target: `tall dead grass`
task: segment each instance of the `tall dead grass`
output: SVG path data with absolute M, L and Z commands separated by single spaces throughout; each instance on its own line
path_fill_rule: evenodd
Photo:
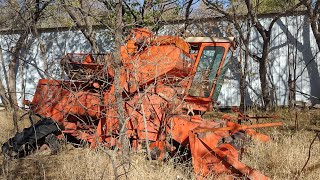
M 2 144 L 15 134 L 15 131 L 12 118 L 12 114 L 3 110 L 0 110 L 0 144 Z M 24 128 L 32 126 L 27 116 L 25 116 L 19 121 L 18 122 L 19 130 L 21 130 Z M 22 111 L 19 111 L 18 114 L 19 116 L 23 116 L 26 112 Z
M 248 146 L 247 151 L 242 161 L 246 164 L 254 168 L 259 170 L 265 174 L 273 179 L 318 179 L 320 176 L 320 145 L 319 141 L 313 144 L 311 151 L 311 157 L 306 169 L 298 176 L 308 157 L 309 146 L 312 139 L 315 134 L 311 132 L 302 131 L 298 131 L 294 133 L 281 134 L 278 130 L 274 130 L 270 133 L 275 140 L 267 143 L 255 142 L 252 143 Z
M 10 160 L 10 162 L 2 158 L 2 168 L 1 179 L 60 179 L 64 180 L 93 179 L 115 179 L 114 169 L 110 158 L 104 151 L 94 150 L 87 148 L 70 148 L 64 150 L 57 155 L 38 154 L 34 154 L 25 158 Z M 133 180 L 148 179 L 158 180 L 163 179 L 194 179 L 192 172 L 183 167 L 178 167 L 172 162 L 165 163 L 158 161 L 150 161 L 146 160 L 145 155 L 137 153 L 131 155 L 130 160 L 129 170 L 126 175 L 122 174 L 124 172 L 121 166 L 119 166 L 121 161 L 115 158 L 116 164 L 119 167 L 117 171 L 119 179 L 131 179 Z
M 286 109 L 279 109 L 274 114 L 279 117 L 279 119 L 286 124 L 282 127 L 278 128 L 271 128 L 260 130 L 260 131 L 269 135 L 273 140 L 267 143 L 263 143 L 256 141 L 251 142 L 246 148 L 246 152 L 242 160 L 246 164 L 262 172 L 273 179 L 314 179 L 319 179 L 320 175 L 320 139 L 316 139 L 312 146 L 310 158 L 304 171 L 300 172 L 302 169 L 308 158 L 310 142 L 315 138 L 316 132 L 320 129 L 319 125 L 320 121 L 320 110 L 315 110 L 299 109 L 295 111 Z M 258 114 L 262 112 L 255 112 Z

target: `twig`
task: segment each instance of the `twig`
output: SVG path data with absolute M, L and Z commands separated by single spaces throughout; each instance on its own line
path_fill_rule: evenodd
M 311 157 L 311 152 L 312 146 L 317 138 L 320 140 L 320 132 L 317 132 L 315 136 L 309 146 L 308 157 L 303 167 L 302 168 L 298 173 L 295 179 L 298 179 L 301 174 L 305 169 L 305 168 L 307 165 Z

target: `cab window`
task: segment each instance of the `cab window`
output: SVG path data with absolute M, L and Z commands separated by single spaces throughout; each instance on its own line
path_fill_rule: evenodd
M 210 94 L 219 66 L 225 51 L 224 47 L 216 46 L 207 46 L 203 49 L 197 69 L 195 73 L 193 81 L 191 86 L 189 90 L 189 94 L 190 96 L 203 97 L 207 98 Z
M 222 86 L 224 82 L 225 76 L 226 73 L 228 68 L 229 68 L 229 64 L 231 63 L 231 58 L 233 53 L 231 49 L 229 49 L 226 55 L 223 65 L 221 67 L 220 74 L 218 78 L 217 82 L 215 86 L 214 92 L 212 96 L 212 99 L 215 101 L 217 101 L 221 91 Z

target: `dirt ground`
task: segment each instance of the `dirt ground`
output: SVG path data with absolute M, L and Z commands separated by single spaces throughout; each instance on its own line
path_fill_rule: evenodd
M 259 129 L 260 132 L 267 134 L 273 139 L 271 142 L 263 143 L 256 141 L 249 141 L 245 144 L 243 153 L 241 154 L 242 162 L 262 172 L 273 179 L 310 179 L 314 180 L 320 178 L 320 139 L 316 138 L 310 148 L 311 141 L 315 138 L 317 131 L 320 131 L 320 110 L 299 109 L 295 110 L 290 110 L 282 108 L 272 113 L 278 119 L 259 120 L 259 122 L 281 121 L 285 123 L 283 127 Z M 8 159 L 1 155 L 0 160 L 1 169 L 0 174 L 0 179 L 115 179 L 114 168 L 122 162 L 117 157 L 116 153 L 110 150 L 100 149 L 93 150 L 85 147 L 76 148 L 69 144 L 65 144 L 60 152 L 56 155 L 51 155 L 49 150 L 35 153 L 23 158 L 17 159 Z M 182 163 L 178 163 L 173 160 L 167 162 L 151 161 L 146 160 L 144 152 L 134 152 L 130 158 L 129 174 L 120 176 L 121 179 L 195 179 L 190 166 L 190 162 Z M 0 145 L 9 139 L 14 133 L 11 117 L 8 113 L 0 110 Z M 210 112 L 205 117 L 216 119 L 222 116 L 223 113 Z M 20 120 L 19 125 L 20 129 L 30 126 L 29 120 Z M 262 111 L 251 110 L 247 112 L 251 115 L 264 115 Z M 301 173 L 301 171 L 309 156 L 310 151 L 309 161 Z M 119 169 L 118 175 L 125 171 Z

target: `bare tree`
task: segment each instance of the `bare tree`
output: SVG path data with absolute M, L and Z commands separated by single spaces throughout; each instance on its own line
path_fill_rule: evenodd
M 115 76 L 114 80 L 115 86 L 115 95 L 117 108 L 117 112 L 118 120 L 120 131 L 120 136 L 119 138 L 121 143 L 123 147 L 123 153 L 128 155 L 129 151 L 129 143 L 127 138 L 126 135 L 127 130 L 125 126 L 126 125 L 126 121 L 124 115 L 122 92 L 123 90 L 120 83 L 121 69 L 122 62 L 121 61 L 121 51 L 122 35 L 123 31 L 122 18 L 122 2 L 121 0 L 117 0 L 116 2 L 116 6 L 115 13 L 117 18 L 115 20 L 115 27 L 114 31 L 115 39 L 115 47 L 113 55 L 114 57 L 114 66 Z
M 320 49 L 320 19 L 319 15 L 320 9 L 320 5 L 319 7 L 320 1 L 318 0 L 314 0 L 316 1 L 310 0 L 300 0 L 301 3 L 303 3 L 307 10 L 307 14 L 309 18 L 311 27 L 318 46 L 319 51 Z
M 46 1 L 34 0 L 36 1 L 31 1 L 16 3 L 13 1 L 8 3 L 10 7 L 6 8 L 12 8 L 12 16 L 11 29 L 19 29 L 19 36 L 13 48 L 9 50 L 7 50 L 10 54 L 10 58 L 8 71 L 5 70 L 5 64 L 3 59 L 1 59 L 3 69 L 5 75 L 5 79 L 7 86 L 6 88 L 8 92 L 7 95 L 3 94 L 4 90 L 3 82 L 1 82 L 0 91 L 1 89 L 1 98 L 5 103 L 9 102 L 10 106 L 6 108 L 12 110 L 13 110 L 13 120 L 15 128 L 18 132 L 18 126 L 17 122 L 18 118 L 17 112 L 19 108 L 18 106 L 17 93 L 17 75 L 20 70 L 24 68 L 18 68 L 22 63 L 22 59 L 23 50 L 26 49 L 29 42 L 29 35 L 34 32 L 35 29 L 37 29 L 37 25 L 42 17 L 43 13 L 46 8 L 51 2 L 50 0 Z
M 63 0 L 62 1 L 62 5 L 69 15 L 74 22 L 78 29 L 80 29 L 83 34 L 89 42 L 91 46 L 93 54 L 94 53 L 98 53 L 99 51 L 96 40 L 96 34 L 93 28 L 92 18 L 90 18 L 89 6 L 90 2 L 82 0 L 77 0 L 77 2 L 81 5 L 78 7 L 72 7 L 69 3 L 69 1 Z
M 260 35 L 263 41 L 262 44 L 262 51 L 261 56 L 255 55 L 254 54 L 254 58 L 259 62 L 259 68 L 260 82 L 262 94 L 264 105 L 265 108 L 269 108 L 271 105 L 270 91 L 269 86 L 267 74 L 268 70 L 267 69 L 269 52 L 270 48 L 270 44 L 272 29 L 275 23 L 280 17 L 280 15 L 275 15 L 272 19 L 269 25 L 267 28 L 261 24 L 257 17 L 257 11 L 253 5 L 252 1 L 250 0 L 246 0 L 245 3 L 252 23 Z M 285 11 L 287 12 L 287 13 L 292 11 L 299 7 L 302 3 L 297 3 L 296 5 Z
M 186 8 L 184 16 L 185 20 L 184 28 L 181 34 L 185 34 L 187 29 L 190 24 L 190 16 L 192 11 L 191 6 L 193 5 L 194 1 L 195 0 L 187 0 L 184 4 L 183 6 L 186 5 Z M 196 3 L 199 1 L 194 2 Z
M 124 6 L 123 7 L 123 19 L 125 23 L 124 27 L 126 31 L 126 28 L 132 29 L 130 28 L 135 27 L 146 27 L 146 26 L 150 27 L 155 31 L 159 30 L 161 28 L 162 24 L 160 24 L 160 21 L 165 21 L 178 15 L 179 3 L 179 1 L 173 0 L 158 0 L 160 1 L 152 0 L 146 0 L 142 1 L 134 0 L 132 1 L 123 1 Z
M 280 17 L 280 13 L 276 14 L 271 20 L 268 26 L 263 26 L 258 17 L 258 13 L 259 3 L 254 6 L 254 3 L 250 0 L 245 0 L 245 9 L 242 11 L 236 10 L 232 0 L 230 1 L 231 7 L 229 10 L 224 9 L 224 5 L 219 1 L 212 1 L 204 0 L 205 3 L 211 8 L 215 10 L 222 15 L 228 20 L 226 21 L 232 22 L 235 28 L 238 32 L 241 40 L 244 44 L 245 48 L 245 57 L 251 56 L 253 59 L 259 63 L 259 74 L 261 90 L 261 93 L 263 101 L 263 106 L 268 109 L 272 104 L 268 79 L 267 73 L 268 71 L 268 62 L 270 47 L 271 35 L 273 26 Z M 250 34 L 244 34 L 241 26 L 238 22 L 240 18 L 243 22 L 247 18 L 247 24 L 251 24 L 255 28 L 262 39 L 262 50 L 261 55 L 256 54 L 252 53 L 248 47 L 250 39 Z M 283 13 L 288 13 L 298 8 L 301 4 L 301 2 L 289 8 Z M 242 80 L 240 87 L 242 89 L 241 96 L 243 96 L 244 92 L 242 88 L 245 88 L 244 81 Z M 240 79 L 245 79 L 246 77 L 245 75 Z M 246 71 L 246 66 L 243 70 Z M 240 101 L 243 101 L 244 96 Z M 243 73 L 246 74 L 246 72 Z

